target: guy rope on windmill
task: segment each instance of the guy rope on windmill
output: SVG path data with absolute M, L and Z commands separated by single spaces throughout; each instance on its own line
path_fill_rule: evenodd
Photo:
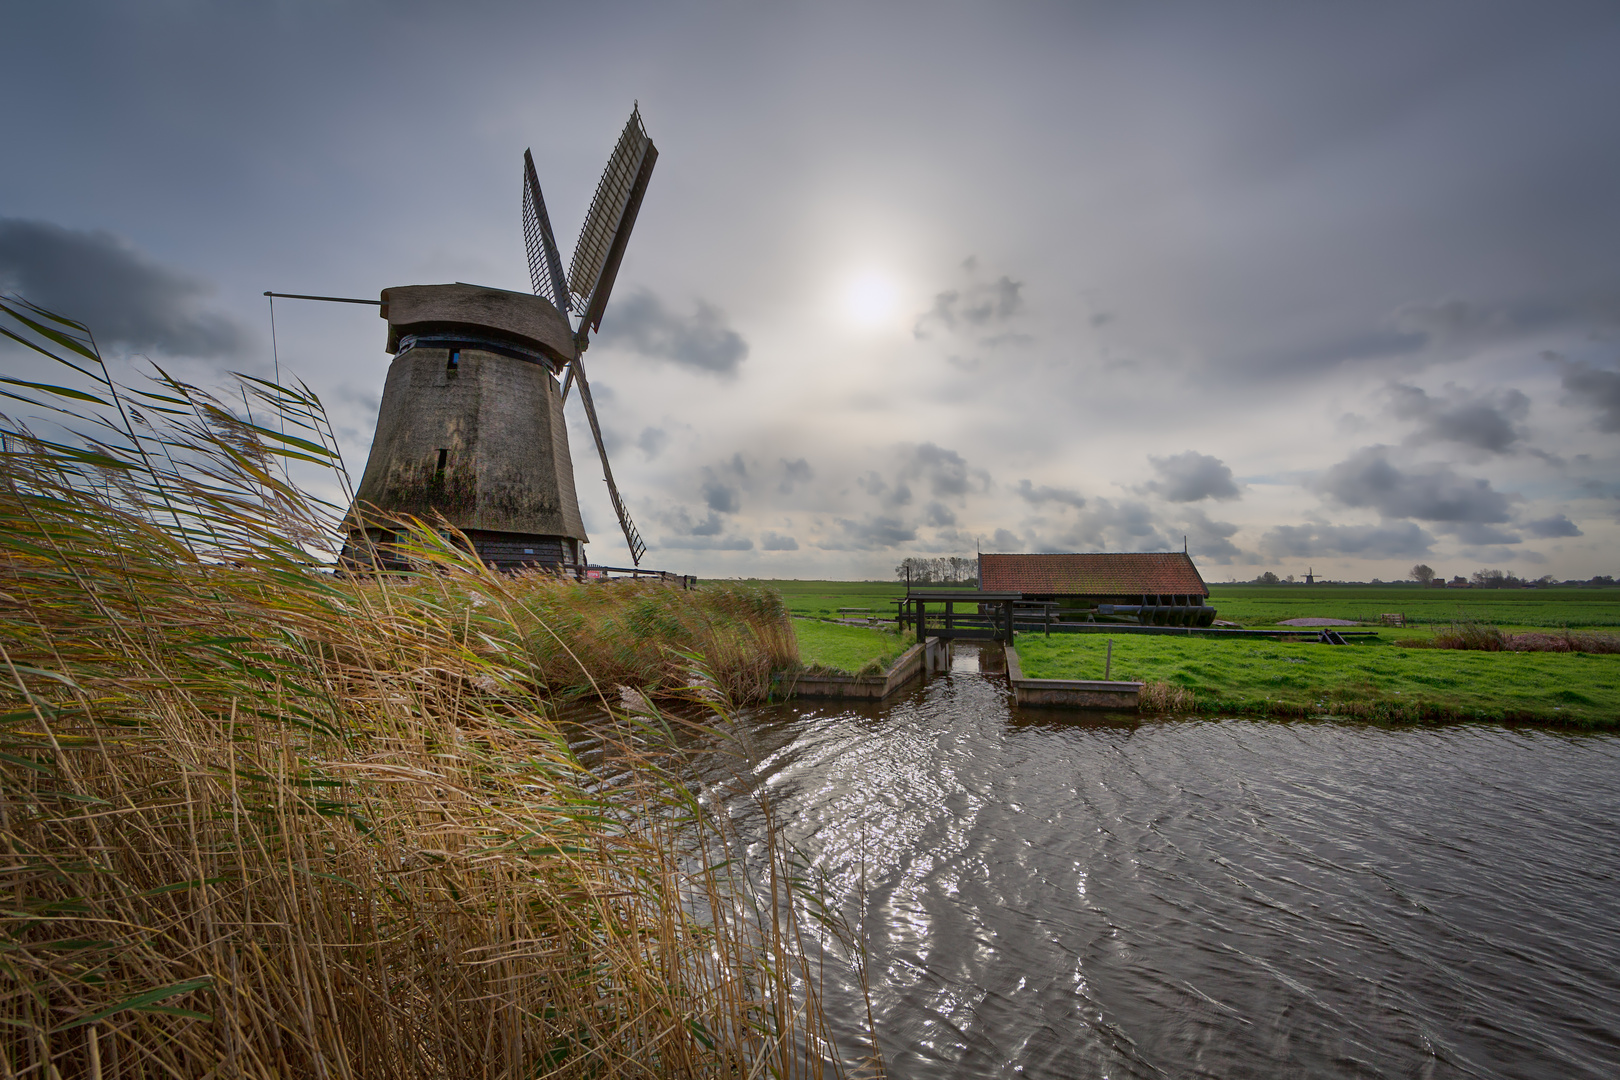
M 393 353 L 368 461 L 350 513 L 352 532 L 341 558 L 351 568 L 406 569 L 390 522 L 409 516 L 453 526 L 466 536 L 480 560 L 498 569 L 542 568 L 584 576 L 586 535 L 577 499 L 563 407 L 575 383 L 598 450 L 610 499 L 637 569 L 646 549 L 614 481 L 583 361 L 590 337 L 601 321 L 658 154 L 635 108 L 599 182 L 565 276 L 530 151 L 524 153 L 522 218 L 533 295 L 462 283 L 391 287 L 381 292 L 380 315 L 388 322 L 387 351 Z

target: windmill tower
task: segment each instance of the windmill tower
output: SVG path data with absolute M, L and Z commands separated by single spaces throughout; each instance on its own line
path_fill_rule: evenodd
M 344 554 L 347 563 L 403 569 L 404 560 L 391 553 L 387 518 L 404 515 L 444 520 L 464 532 L 481 560 L 500 569 L 542 567 L 575 573 L 584 567 L 586 535 L 579 509 L 563 408 L 574 383 L 595 439 L 609 495 L 636 567 L 646 549 L 615 485 L 582 360 L 590 335 L 600 324 L 657 155 L 634 109 L 599 183 L 565 277 L 530 152 L 524 154 L 523 223 L 533 295 L 459 283 L 384 289 L 379 313 L 388 322 L 387 351 L 393 354 L 370 453 L 350 518 L 364 523 L 367 545 L 355 534 Z

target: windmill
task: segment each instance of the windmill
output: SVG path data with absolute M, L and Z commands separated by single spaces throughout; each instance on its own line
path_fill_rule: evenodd
M 440 517 L 466 535 L 481 560 L 500 569 L 538 567 L 579 572 L 585 567 L 585 533 L 578 503 L 562 405 L 575 383 L 598 449 L 611 502 L 637 568 L 646 548 L 615 485 L 583 362 L 591 331 L 598 330 L 657 155 L 636 108 L 632 112 L 597 188 L 565 277 L 530 152 L 524 154 L 522 219 L 534 295 L 460 283 L 383 289 L 379 312 L 388 323 L 387 350 L 394 355 L 384 387 L 377 428 L 352 513 L 365 532 L 367 555 L 360 556 L 358 528 L 344 554 L 346 564 L 404 568 L 387 522 L 399 516 Z

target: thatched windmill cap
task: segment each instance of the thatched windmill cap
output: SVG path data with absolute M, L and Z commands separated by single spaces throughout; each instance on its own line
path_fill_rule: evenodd
M 484 335 L 502 338 L 542 354 L 560 366 L 574 358 L 574 337 L 566 320 L 548 300 L 535 295 L 461 283 L 391 287 L 382 291 L 380 314 L 389 323 L 386 351 L 397 354 L 401 335 L 444 333 L 460 328 L 475 329 Z

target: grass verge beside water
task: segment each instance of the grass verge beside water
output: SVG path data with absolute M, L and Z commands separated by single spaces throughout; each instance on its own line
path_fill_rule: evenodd
M 1113 639 L 1112 678 L 1143 681 L 1190 693 L 1197 711 L 1288 716 L 1338 715 L 1401 722 L 1455 719 L 1527 720 L 1587 727 L 1620 727 L 1620 656 L 1567 653 L 1468 652 L 1427 648 L 1409 649 L 1387 644 L 1332 646 L 1301 642 L 1239 641 L 1123 634 Z M 1058 635 L 1019 634 L 1017 646 L 1025 674 L 1031 678 L 1100 679 L 1103 674 L 1106 634 Z
M 872 675 L 883 674 L 915 641 L 913 636 L 898 634 L 890 630 L 874 629 L 799 618 L 792 621 L 797 636 L 800 662 L 803 670 L 810 672 L 824 671 L 834 673 Z
M 1443 625 L 1458 622 L 1486 622 L 1506 628 L 1591 628 L 1620 627 L 1620 588 L 1440 589 L 1393 585 L 1278 585 L 1270 586 L 1244 585 L 1212 585 L 1209 603 L 1217 608 L 1220 618 L 1252 626 L 1268 625 L 1299 617 L 1333 617 L 1375 624 L 1385 612 L 1403 612 L 1410 624 Z
M 829 619 L 838 617 L 840 608 L 865 609 L 872 617 L 889 619 L 891 624 L 897 608 L 892 600 L 904 596 L 906 589 L 904 582 L 793 580 L 755 580 L 746 583 L 768 588 L 780 595 L 786 607 L 794 616 Z

